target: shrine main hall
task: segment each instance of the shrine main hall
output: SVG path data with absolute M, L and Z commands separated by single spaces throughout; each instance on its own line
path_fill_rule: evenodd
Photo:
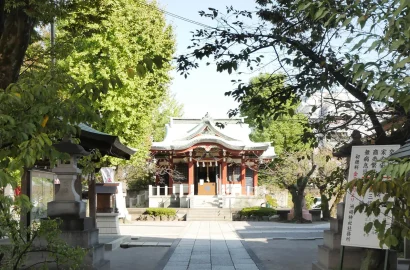
M 166 125 L 166 134 L 163 142 L 153 142 L 151 148 L 151 162 L 156 165 L 156 184 L 149 187 L 149 207 L 193 207 L 194 203 L 200 201 L 204 204 L 210 204 L 218 202 L 220 208 L 227 204 L 231 205 L 239 202 L 241 197 L 241 204 L 251 205 L 256 204 L 261 200 L 262 192 L 258 187 L 258 170 L 261 164 L 271 161 L 275 155 L 274 149 L 269 142 L 252 142 L 249 137 L 251 131 L 248 124 L 244 123 L 244 118 L 214 119 L 207 115 L 201 119 L 179 118 L 171 118 L 169 124 Z M 165 203 L 168 196 L 170 198 L 169 203 Z M 223 198 L 230 197 L 229 202 Z

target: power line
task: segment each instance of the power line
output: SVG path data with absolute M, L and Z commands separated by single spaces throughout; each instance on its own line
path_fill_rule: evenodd
M 150 5 L 144 2 L 138 2 L 141 4 L 147 7 L 156 9 L 157 10 L 163 12 L 163 13 L 175 18 L 179 19 L 186 22 L 200 26 L 206 28 L 214 29 L 217 30 L 217 28 L 192 20 L 176 14 L 169 12 L 158 7 L 153 5 Z

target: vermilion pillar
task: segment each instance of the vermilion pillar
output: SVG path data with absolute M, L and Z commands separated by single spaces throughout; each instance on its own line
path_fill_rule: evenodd
M 227 164 L 226 162 L 222 162 L 221 167 L 221 184 L 223 187 L 221 190 L 223 194 L 226 194 L 227 175 Z
M 243 161 L 241 164 L 241 183 L 242 189 L 241 194 L 246 194 L 246 177 L 245 179 L 246 173 L 246 167 Z
M 193 161 L 190 161 L 188 164 L 188 194 L 191 194 L 191 186 L 194 182 L 194 165 Z

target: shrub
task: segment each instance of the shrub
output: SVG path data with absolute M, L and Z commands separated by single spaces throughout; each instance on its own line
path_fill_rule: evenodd
M 246 207 L 248 208 L 244 208 L 240 211 L 240 215 L 249 217 L 250 216 L 260 216 L 258 217 L 266 216 L 270 216 L 276 214 L 276 210 L 271 208 L 261 207 Z
M 170 216 L 174 216 L 176 215 L 176 211 L 175 209 L 163 208 L 149 208 L 143 213 L 145 214 L 155 216 L 159 216 L 164 215 L 169 217 Z
M 278 207 L 278 205 L 277 200 L 270 195 L 267 194 L 265 197 L 266 202 L 272 207 L 274 208 Z

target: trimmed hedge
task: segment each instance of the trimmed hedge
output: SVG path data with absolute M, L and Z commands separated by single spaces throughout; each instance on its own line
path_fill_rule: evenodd
M 149 208 L 143 213 L 145 214 L 155 216 L 159 216 L 164 215 L 169 217 L 170 216 L 174 216 L 176 215 L 176 211 L 175 209 L 163 208 Z
M 240 211 L 240 215 L 249 217 L 250 216 L 256 216 L 260 217 L 265 216 L 271 216 L 276 214 L 276 210 L 271 208 L 261 207 L 246 207 L 248 208 L 244 208 Z

